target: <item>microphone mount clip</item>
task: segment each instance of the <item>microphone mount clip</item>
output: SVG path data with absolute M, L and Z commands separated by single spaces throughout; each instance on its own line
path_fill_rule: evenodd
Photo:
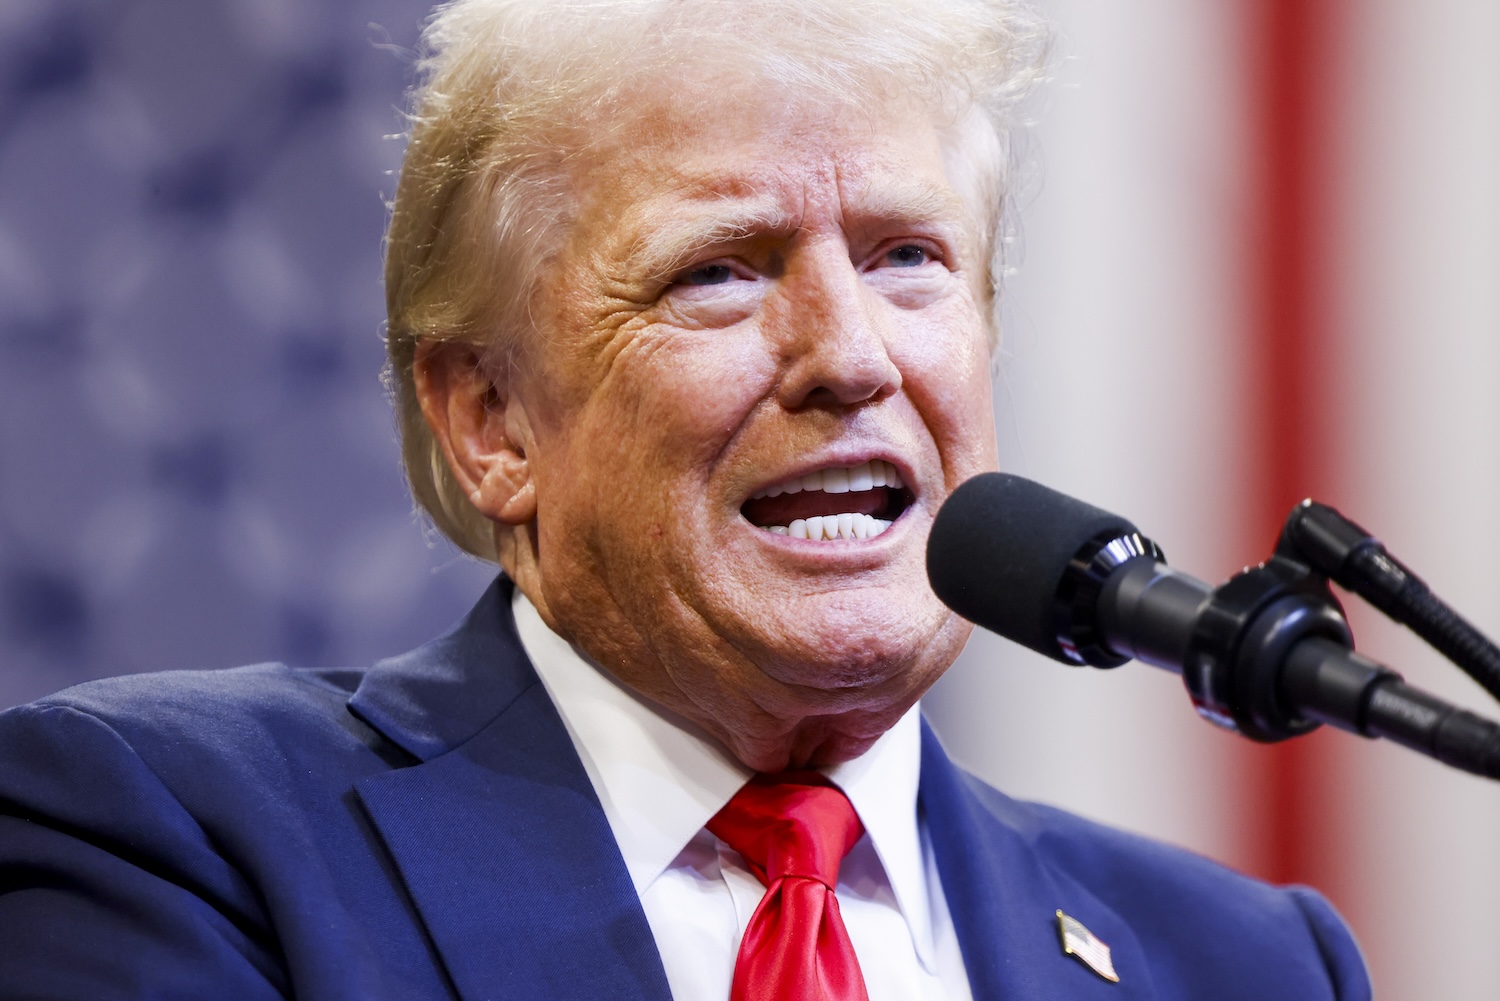
M 1320 725 L 1305 717 L 1284 700 L 1281 673 L 1291 651 L 1304 640 L 1321 637 L 1350 650 L 1354 644 L 1342 608 L 1330 590 L 1327 579 L 1306 566 L 1281 554 L 1239 573 L 1213 591 L 1201 609 L 1184 658 L 1182 677 L 1198 713 L 1209 721 L 1260 742 L 1276 742 L 1307 733 Z

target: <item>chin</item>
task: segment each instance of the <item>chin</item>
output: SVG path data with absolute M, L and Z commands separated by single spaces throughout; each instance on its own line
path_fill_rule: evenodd
M 806 600 L 793 629 L 773 634 L 761 670 L 783 684 L 852 695 L 898 687 L 927 686 L 957 656 L 968 633 L 967 623 L 956 620 L 963 628 L 954 629 L 955 617 L 932 599 L 909 602 L 854 600 L 836 594 Z

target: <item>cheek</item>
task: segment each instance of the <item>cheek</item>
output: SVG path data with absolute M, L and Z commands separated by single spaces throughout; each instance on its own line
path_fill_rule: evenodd
M 988 340 L 976 311 L 968 303 L 956 302 L 924 311 L 920 322 L 908 322 L 893 348 L 894 359 L 903 372 L 903 387 L 916 404 L 945 455 L 945 465 L 965 454 L 969 456 L 964 466 L 977 462 L 989 469 L 995 464 L 994 424 Z
M 600 469 L 609 469 L 610 494 L 656 524 L 670 512 L 672 524 L 691 519 L 723 454 L 775 379 L 771 364 L 757 337 L 731 330 L 693 331 L 651 328 L 639 332 L 611 361 L 608 370 L 568 432 L 571 442 L 567 462 L 571 475 L 597 476 Z
M 668 439 L 681 464 L 696 464 L 718 455 L 748 417 L 775 377 L 772 364 L 759 338 L 749 329 L 734 330 L 694 331 L 672 330 L 650 338 L 626 363 L 624 394 L 636 400 L 635 430 L 643 440 Z

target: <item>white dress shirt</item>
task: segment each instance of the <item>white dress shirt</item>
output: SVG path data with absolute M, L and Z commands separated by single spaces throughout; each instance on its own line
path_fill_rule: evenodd
M 739 856 L 703 827 L 753 774 L 694 725 L 633 694 L 548 628 L 519 589 L 512 602 L 520 640 L 561 717 L 600 800 L 653 933 L 675 1001 L 714 1001 L 728 998 L 740 938 L 765 890 Z M 919 715 L 915 706 L 862 756 L 824 771 L 849 799 L 867 830 L 842 863 L 836 895 L 863 973 L 870 1001 L 968 1001 L 972 994 L 917 802 L 920 759 Z

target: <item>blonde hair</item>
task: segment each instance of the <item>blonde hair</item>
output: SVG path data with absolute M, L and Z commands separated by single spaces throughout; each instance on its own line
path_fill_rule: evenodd
M 680 77 L 685 58 L 698 67 L 734 67 L 766 85 L 766 91 L 859 107 L 917 96 L 947 118 L 955 180 L 984 218 L 991 257 L 991 286 L 997 284 L 1012 110 L 1041 70 L 1047 35 L 1042 21 L 1015 0 L 933 0 L 917 5 L 893 0 L 454 0 L 435 9 L 424 31 L 406 149 L 386 242 L 388 384 L 397 410 L 405 468 L 415 503 L 451 541 L 474 556 L 494 560 L 493 527 L 462 492 L 423 416 L 414 388 L 413 359 L 419 340 L 456 341 L 475 346 L 491 364 L 511 364 L 530 329 L 530 303 L 541 268 L 568 220 L 565 163 L 611 127 L 611 114 L 641 82 Z

